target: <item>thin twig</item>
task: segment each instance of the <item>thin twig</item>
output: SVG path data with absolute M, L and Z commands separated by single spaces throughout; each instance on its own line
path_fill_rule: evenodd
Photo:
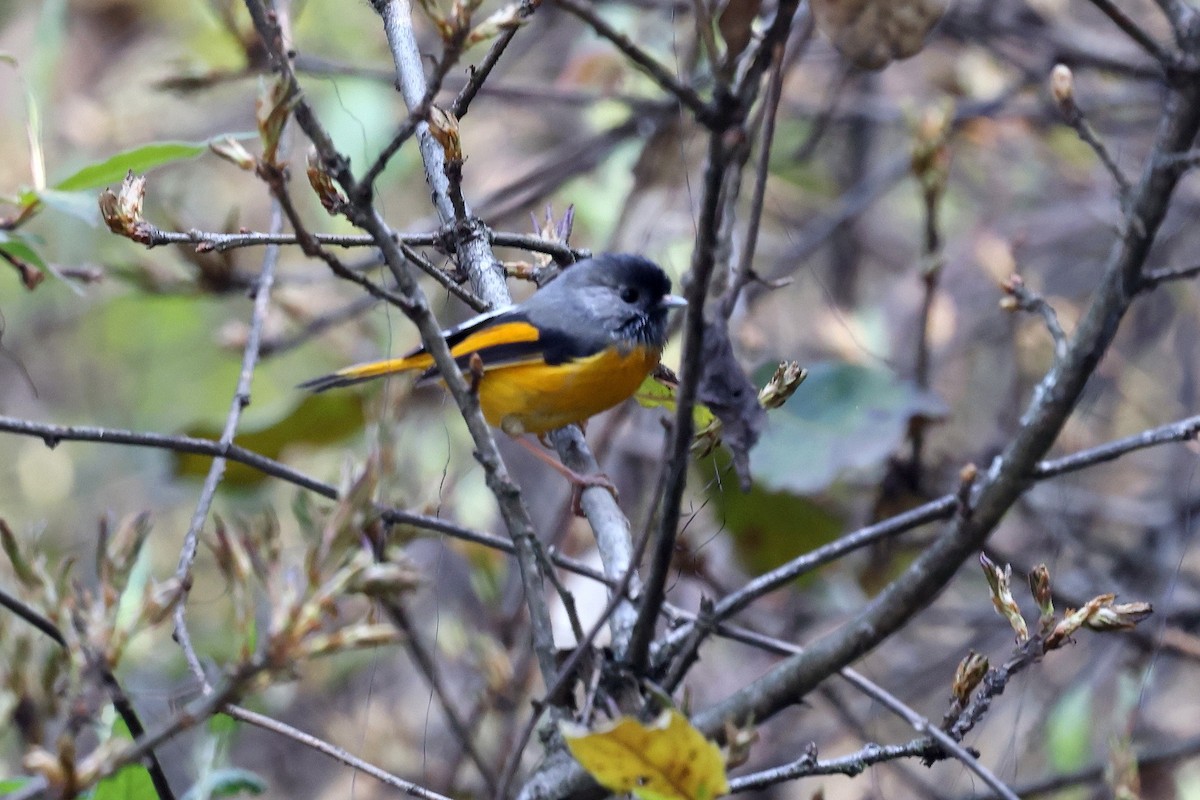
M 947 494 L 915 508 L 855 531 L 792 560 L 754 579 L 716 603 L 710 616 L 695 623 L 677 627 L 668 634 L 663 647 L 664 656 L 674 654 L 675 664 L 664 684 L 670 690 L 679 684 L 696 658 L 702 641 L 721 623 L 747 607 L 757 599 L 790 583 L 798 577 L 870 544 L 911 530 L 934 521 L 949 519 L 960 503 L 956 494 Z
M 1062 790 L 1082 784 L 1099 782 L 1104 779 L 1106 771 L 1111 767 L 1108 763 L 1095 763 L 1076 771 L 1047 777 L 1018 786 L 1015 790 L 1023 800 L 1029 800 L 1051 794 L 1061 795 Z M 1200 753 L 1200 734 L 1177 741 L 1173 740 L 1156 747 L 1141 747 L 1133 758 L 1141 771 L 1176 761 L 1193 758 Z M 964 800 L 992 800 L 992 794 L 975 793 Z
M 222 713 L 236 720 L 244 722 L 285 737 L 330 757 L 356 770 L 375 778 L 386 785 L 412 796 L 428 800 L 450 800 L 449 798 L 394 775 L 372 764 L 325 740 L 312 735 L 280 721 L 237 705 L 229 704 L 220 709 Z
M 883 745 L 872 743 L 865 745 L 857 751 L 843 756 L 826 760 L 818 760 L 815 746 L 799 758 L 786 764 L 729 780 L 730 792 L 734 794 L 764 788 L 800 778 L 824 775 L 837 775 L 856 776 L 872 765 L 913 757 L 924 756 L 930 747 L 929 740 L 921 738 L 902 745 Z
M 0 431 L 42 439 L 51 448 L 63 441 L 80 441 L 144 447 L 182 453 L 225 458 L 305 489 L 332 500 L 339 500 L 339 494 L 336 488 L 297 471 L 279 462 L 235 444 L 224 446 L 217 440 L 86 426 L 59 426 L 0 416 Z M 510 540 L 477 531 L 441 518 L 380 505 L 376 510 L 389 525 L 400 525 L 445 534 L 458 539 L 483 545 L 511 555 L 515 548 Z M 615 583 L 600 571 L 574 559 L 558 554 L 551 554 L 551 560 L 559 567 L 607 585 Z
M 1103 13 L 1129 37 L 1158 62 L 1164 66 L 1168 67 L 1174 64 L 1176 59 L 1168 52 L 1151 36 L 1144 30 L 1117 5 L 1111 0 L 1091 0 L 1092 4 Z
M 479 772 L 488 788 L 495 789 L 497 776 L 478 748 L 472 731 L 451 701 L 449 690 L 446 686 L 432 652 L 427 648 L 411 618 L 401 602 L 383 598 L 381 603 L 389 618 L 397 628 L 405 634 L 405 645 L 414 663 L 437 699 L 450 729 Z M 382 556 L 377 547 L 376 557 Z
M 1190 279 L 1200 275 L 1200 264 L 1186 267 L 1176 268 L 1163 268 L 1145 271 L 1141 285 L 1141 290 L 1148 290 L 1170 281 Z
M 668 457 L 663 466 L 664 491 L 661 497 L 658 532 L 652 553 L 650 571 L 645 583 L 637 618 L 625 659 L 634 674 L 644 674 L 673 559 L 682 502 L 690 458 L 690 446 L 694 427 L 693 410 L 699 385 L 700 357 L 705 327 L 704 310 L 709 282 L 715 268 L 716 234 L 720 227 L 721 191 L 730 154 L 724 142 L 724 131 L 710 133 L 709 151 L 698 230 L 698 237 L 685 294 L 688 304 L 684 320 L 684 343 L 679 387 L 676 394 L 676 411 Z
M 1154 428 L 1073 454 L 1055 459 L 1040 461 L 1032 469 L 1032 478 L 1045 479 L 1113 460 L 1128 453 L 1166 443 L 1193 441 L 1200 433 L 1200 416 L 1194 416 L 1179 421 Z
M 379 302 L 378 298 L 368 294 L 357 298 L 339 308 L 308 320 L 301 329 L 287 335 L 263 340 L 260 349 L 260 355 L 264 358 L 281 354 L 301 345 L 330 329 L 355 319 L 376 306 Z
M 772 67 L 764 101 L 763 124 L 755 173 L 755 180 L 744 243 L 736 271 L 728 287 L 715 308 L 715 312 L 727 319 L 732 315 L 742 290 L 755 276 L 753 266 L 759 231 L 765 203 L 766 187 L 769 175 L 769 163 L 776 127 L 777 115 L 782 92 L 784 42 L 776 45 Z
M 589 3 L 578 0 L 553 0 L 557 5 L 586 23 L 597 34 L 610 42 L 665 90 L 693 113 L 698 121 L 710 127 L 714 120 L 712 108 L 690 87 L 682 83 L 660 62 L 606 22 Z
M 519 29 L 519 24 L 507 28 L 500 33 L 490 47 L 488 52 L 478 65 L 471 68 L 469 79 L 459 92 L 450 107 L 450 112 L 459 119 L 465 117 L 472 101 L 487 79 Z M 522 22 L 532 15 L 540 5 L 541 0 L 521 0 L 517 8 L 517 20 Z
M 722 244 L 718 239 L 731 210 L 726 206 L 733 192 L 724 191 L 744 161 L 745 150 L 727 134 L 740 129 L 745 139 L 745 120 L 776 45 L 785 43 L 798 7 L 796 0 L 782 0 L 732 95 L 722 92 L 717 95 L 706 123 L 709 129 L 709 142 L 695 243 L 685 294 L 689 304 L 684 319 L 683 351 L 679 386 L 676 393 L 676 410 L 668 456 L 663 466 L 663 489 L 659 501 L 658 533 L 652 553 L 651 563 L 625 660 L 635 674 L 644 674 L 650 655 L 650 646 L 665 596 L 665 589 L 674 553 L 687 474 L 694 423 L 693 412 L 702 375 L 701 365 L 706 325 L 704 310 L 710 284 Z
M 168 231 L 150 226 L 146 226 L 147 248 L 172 244 L 194 244 L 198 252 L 222 252 L 239 248 L 273 245 L 300 245 L 300 237 L 293 233 L 246 231 L 235 233 L 223 233 L 193 229 L 185 231 Z M 363 234 L 309 233 L 313 240 L 323 245 L 347 248 L 374 247 L 375 239 Z M 437 236 L 433 234 L 398 234 L 399 239 L 412 246 L 428 246 L 437 244 Z
M 226 458 L 219 456 L 213 459 L 182 545 L 175 576 L 183 587 L 184 594 L 174 611 L 174 638 L 183 651 L 190 670 L 206 693 L 211 688 L 206 674 L 194 648 L 186 623 L 186 599 L 192 580 L 192 566 L 197 550 L 200 532 L 207 519 L 218 486 L 225 474 Z M 250 394 L 254 373 L 258 360 L 263 328 L 269 307 L 276 266 L 281 252 L 278 245 L 268 245 L 264 253 L 255 292 L 253 310 L 244 348 L 241 369 L 219 443 L 223 448 L 231 445 L 241 419 L 242 412 L 250 402 Z M 282 229 L 283 221 L 282 203 L 273 203 L 269 233 L 276 234 Z
M 1116 183 L 1119 191 L 1120 198 L 1123 204 L 1128 201 L 1132 188 L 1131 182 L 1121 169 L 1108 149 L 1088 120 L 1071 93 L 1063 98 L 1057 98 L 1057 104 L 1066 122 L 1093 151 Z M 1093 2 L 1108 2 L 1108 0 L 1093 0 Z
M 1055 359 L 1059 360 L 1065 356 L 1068 343 L 1068 338 L 1059 320 L 1055 308 L 1039 294 L 1028 288 L 1020 276 L 1014 275 L 1002 284 L 1002 288 L 1012 299 L 1005 298 L 1005 302 L 1011 302 L 1014 309 L 1040 315 L 1052 339 Z
M 413 248 L 402 242 L 397 242 L 401 252 L 409 262 L 417 266 L 424 272 L 434 277 L 436 281 L 452 295 L 477 312 L 482 312 L 487 310 L 491 307 L 488 303 L 462 287 L 456 279 L 439 268 Z

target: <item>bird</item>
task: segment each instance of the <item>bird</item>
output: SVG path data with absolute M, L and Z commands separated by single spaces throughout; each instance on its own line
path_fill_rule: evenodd
M 524 434 L 542 435 L 570 424 L 579 423 L 630 398 L 659 363 L 667 337 L 669 310 L 687 305 L 684 298 L 671 294 L 671 280 L 657 264 L 637 254 L 605 253 L 577 262 L 521 303 L 481 314 L 443 332 L 458 367 L 471 377 L 484 418 L 491 425 L 518 439 Z M 299 387 L 318 392 L 401 373 L 420 371 L 418 382 L 435 381 L 440 373 L 423 345 L 400 357 L 359 364 L 304 382 Z M 598 481 L 566 470 L 567 477 L 594 486 Z M 566 468 L 546 458 L 557 470 Z

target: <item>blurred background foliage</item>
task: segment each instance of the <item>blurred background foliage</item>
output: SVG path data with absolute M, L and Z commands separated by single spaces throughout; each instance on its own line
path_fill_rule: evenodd
M 1043 85 L 1056 60 L 1073 63 L 1079 101 L 1122 164 L 1133 170 L 1149 150 L 1162 89 L 1139 68 L 1140 54 L 1087 3 L 1076 0 L 958 2 L 920 56 L 873 75 L 848 70 L 824 39 L 813 37 L 788 65 L 755 270 L 783 287 L 755 286 L 734 316 L 734 337 L 748 371 L 796 358 L 812 372 L 754 453 L 755 489 L 741 496 L 721 454 L 697 463 L 674 603 L 687 608 L 847 531 L 951 489 L 967 461 L 984 466 L 1003 444 L 1053 353 L 1041 320 L 1001 311 L 999 283 L 1015 271 L 1052 302 L 1069 331 L 1095 281 L 1121 211 L 1109 176 L 1059 116 Z M 94 186 L 70 197 L 44 193 L 45 207 L 7 243 L 34 249 L 46 279 L 29 291 L 14 270 L 0 269 L 0 414 L 35 420 L 217 437 L 236 383 L 260 249 L 198 254 L 189 246 L 144 249 L 97 226 Z M 1176 447 L 1146 452 L 1033 489 L 991 541 L 997 557 L 1022 569 L 1047 560 L 1066 597 L 1109 591 L 1154 602 L 1178 644 L 1084 640 L 1006 695 L 976 741 L 1003 778 L 1018 782 L 1103 760 L 1110 731 L 1136 729 L 1154 741 L 1200 734 L 1194 687 L 1199 658 L 1195 451 Z M 575 206 L 575 246 L 646 253 L 678 278 L 688 265 L 704 139 L 647 78 L 573 19 L 549 5 L 534 15 L 462 123 L 467 199 L 495 230 L 529 231 L 529 214 Z M 224 0 L 49 0 L 0 5 L 0 194 L 16 199 L 132 147 L 252 132 L 261 66 L 241 4 Z M 294 385 L 342 364 L 406 350 L 417 337 L 397 311 L 371 304 L 295 250 L 286 248 L 265 332 L 268 344 L 237 441 L 320 479 L 339 484 L 377 447 L 392 453 L 382 492 L 388 502 L 496 530 L 494 508 L 453 407 L 436 391 L 410 392 L 404 382 L 308 398 Z M 152 512 L 151 570 L 172 571 L 208 460 L 153 451 L 0 437 L 0 512 L 21 537 L 57 557 L 89 562 L 97 516 Z M 387 650 L 331 659 L 261 696 L 260 704 L 392 770 L 447 787 L 475 785 L 407 660 Z M 480 725 L 500 753 L 531 677 L 505 627 L 521 605 L 506 559 L 475 546 L 423 537 L 410 548 L 429 576 L 417 614 L 463 696 L 481 698 Z M 1196 286 L 1178 282 L 1140 299 L 1059 444 L 1066 453 L 1195 413 L 1200 355 Z M 378 20 L 367 3 L 312 0 L 293 4 L 295 42 L 304 89 L 353 166 L 368 164 L 404 116 Z M 1004 653 L 1010 637 L 972 573 L 862 666 L 866 672 L 936 718 L 955 662 L 970 647 Z M 146 216 L 165 230 L 266 230 L 270 198 L 256 178 L 205 152 L 150 170 Z M 928 539 L 924 532 L 841 561 L 764 600 L 751 616 L 765 628 L 799 643 L 860 605 Z M 923 202 L 908 168 L 916 119 L 949 106 L 958 114 L 947 189 L 939 208 L 943 265 L 927 319 L 931 371 L 924 386 L 914 371 L 924 290 Z M 900 723 L 839 686 L 769 723 L 755 760 L 777 762 L 811 739 L 832 754 L 863 739 L 905 739 Z M 587 431 L 638 530 L 661 455 L 659 415 L 626 405 L 592 422 Z M 353 779 L 289 744 L 255 731 L 221 734 L 245 743 L 230 760 L 266 774 L 271 796 L 345 796 Z M 647 1 L 602 4 L 603 17 L 672 65 L 695 60 L 690 5 Z M 504 443 L 543 534 L 568 554 L 591 558 L 583 526 L 570 518 L 560 479 Z M 971 780 L 959 765 L 944 764 L 935 778 L 911 765 L 875 771 L 866 780 L 826 782 L 826 798 L 971 796 Z M 245 521 L 274 516 L 295 545 L 297 489 L 231 464 L 215 513 Z M 136 641 L 125 685 L 149 715 L 188 694 L 181 657 L 165 636 Z M 382 175 L 378 204 L 399 231 L 425 232 L 434 226 L 417 151 L 407 146 Z M 699 707 L 771 663 L 728 643 L 714 643 L 689 684 Z M 224 589 L 202 555 L 190 613 L 202 653 L 218 662 L 227 647 Z M 1184 266 L 1197 250 L 1197 182 L 1184 180 L 1150 264 Z M 1157 797 L 1200 797 L 1200 771 L 1148 773 Z M 173 770 L 195 777 L 206 753 L 204 735 L 171 745 Z M 344 220 L 328 217 L 299 180 L 292 190 L 315 230 L 351 233 Z M 469 313 L 432 284 L 426 288 L 446 325 Z M 13 731 L 0 732 L 3 774 L 16 772 L 20 745 Z M 904 465 L 913 425 L 926 431 L 922 464 Z M 1128 4 L 1157 36 L 1170 37 L 1145 1 Z M 1121 679 L 1142 687 L 1136 705 L 1114 700 Z M 343 322 L 310 336 L 312 322 L 348 309 Z M 44 157 L 45 184 L 38 183 L 30 131 Z M 810 784 L 776 793 L 807 798 Z M 445 96 L 465 80 L 456 67 Z

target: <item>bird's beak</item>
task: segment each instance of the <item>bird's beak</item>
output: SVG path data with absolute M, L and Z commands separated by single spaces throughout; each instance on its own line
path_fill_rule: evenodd
M 674 308 L 683 307 L 687 305 L 687 300 L 681 296 L 675 295 L 665 295 L 659 302 L 659 306 L 667 309 Z

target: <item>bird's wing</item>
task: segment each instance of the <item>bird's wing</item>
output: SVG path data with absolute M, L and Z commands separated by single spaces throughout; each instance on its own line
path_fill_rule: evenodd
M 490 369 L 543 359 L 543 347 L 538 330 L 518 307 L 507 307 L 469 319 L 443 333 L 459 366 L 466 369 L 472 355 L 478 353 L 486 367 Z M 318 392 L 359 383 L 387 375 L 423 369 L 422 380 L 438 376 L 431 354 L 422 345 L 401 357 L 354 365 L 300 384 L 300 388 Z

